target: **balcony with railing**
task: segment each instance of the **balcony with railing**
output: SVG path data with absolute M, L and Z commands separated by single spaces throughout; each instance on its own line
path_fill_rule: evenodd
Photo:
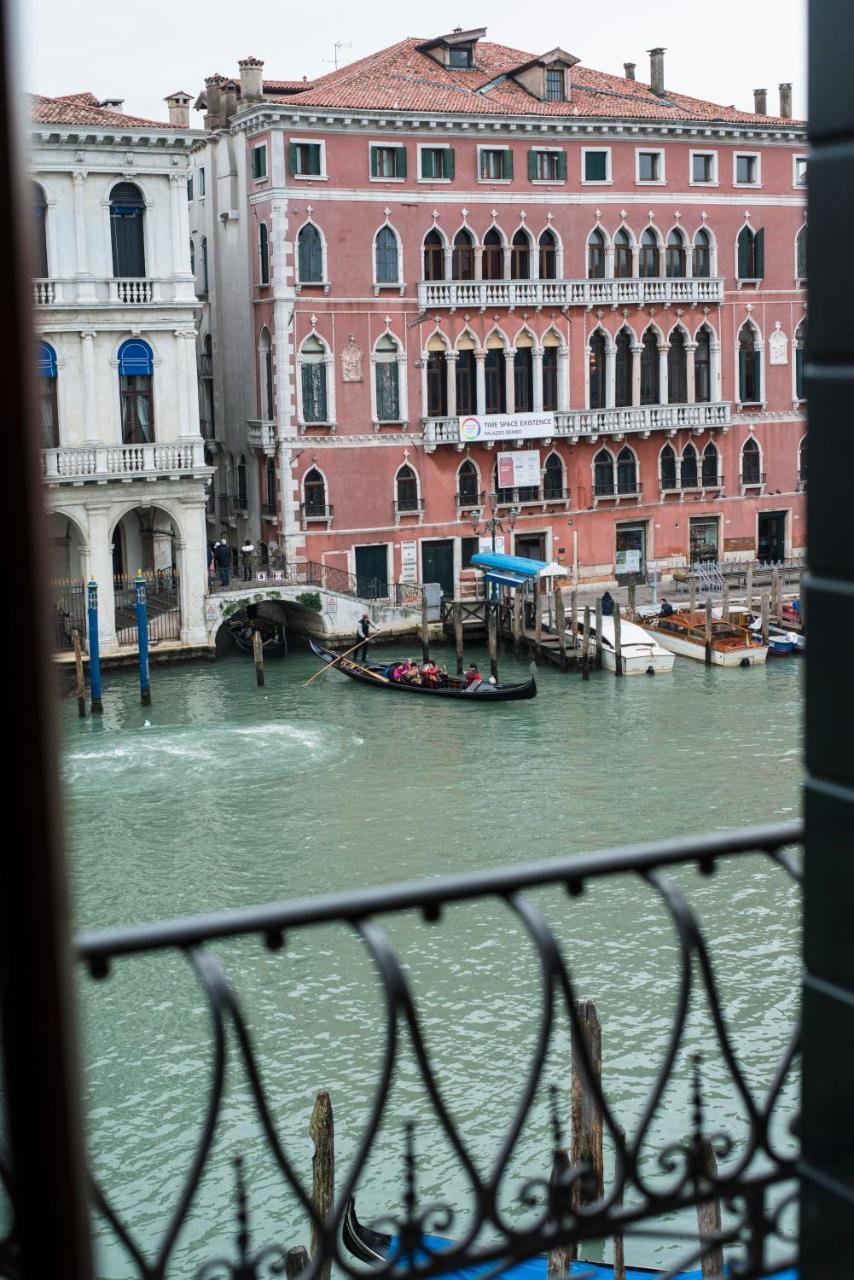
M 659 486 L 662 497 L 673 495 L 702 495 L 706 493 L 717 493 L 723 491 L 725 487 L 725 479 L 722 474 L 718 474 L 714 477 L 700 475 L 692 482 L 687 483 L 678 481 L 674 478 L 660 477 Z
M 423 516 L 425 505 L 424 498 L 413 496 L 406 496 L 394 501 L 392 505 L 393 509 L 393 517 L 396 523 L 402 518 L 411 517 L 419 517 Z
M 740 484 L 743 489 L 756 489 L 763 488 L 766 483 L 766 473 L 758 471 L 743 471 L 740 476 Z
M 33 304 L 37 307 L 60 307 L 93 305 L 135 307 L 175 303 L 188 304 L 196 302 L 192 280 L 176 279 L 172 277 L 116 278 L 102 277 L 54 277 L 33 279 Z
M 276 446 L 276 435 L 275 422 L 271 420 L 247 420 L 247 434 L 248 444 L 251 449 L 270 457 L 275 456 Z
M 304 522 L 329 523 L 333 518 L 334 510 L 333 505 L 321 502 L 305 502 L 300 505 L 301 514 Z
M 418 286 L 419 310 L 444 309 L 532 308 L 578 306 L 710 305 L 724 302 L 724 279 L 716 277 L 672 278 L 636 278 L 617 278 L 544 280 L 461 280 L 421 281 Z
M 704 402 L 700 403 L 643 405 L 620 408 L 579 410 L 531 415 L 494 415 L 468 421 L 480 423 L 480 435 L 473 436 L 469 425 L 466 440 L 461 439 L 459 417 L 423 418 L 423 442 L 426 452 L 432 452 L 438 445 L 449 444 L 462 448 L 465 443 L 493 444 L 512 440 L 568 438 L 573 442 L 582 438 L 596 439 L 601 436 L 649 435 L 652 431 L 690 429 L 698 433 L 705 430 L 728 429 L 732 421 L 732 407 L 730 402 Z
M 42 450 L 44 480 L 50 485 L 66 483 L 101 483 L 112 480 L 125 481 L 136 479 L 169 478 L 177 479 L 185 477 L 206 478 L 211 474 L 211 469 L 205 461 L 204 442 L 200 440 L 190 443 L 170 443 L 131 444 L 116 446 L 96 445 L 81 447 L 61 447 Z
M 642 497 L 643 489 L 642 483 L 635 477 L 628 477 L 618 476 L 617 481 L 598 478 L 594 481 L 593 492 L 594 506 L 604 501 L 614 501 L 618 503 L 623 500 L 640 501 Z

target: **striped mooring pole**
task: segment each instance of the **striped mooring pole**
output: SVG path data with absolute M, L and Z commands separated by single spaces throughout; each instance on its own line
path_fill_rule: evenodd
M 96 581 L 92 578 L 87 585 L 88 638 L 91 712 L 94 715 L 103 713 L 98 628 L 98 589 Z
M 151 700 L 149 669 L 148 627 L 146 589 L 144 576 L 140 570 L 135 579 L 135 606 L 137 626 L 141 705 L 151 705 Z

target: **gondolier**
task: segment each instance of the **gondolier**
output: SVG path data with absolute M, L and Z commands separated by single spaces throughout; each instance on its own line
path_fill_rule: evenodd
M 355 650 L 354 655 L 354 660 L 363 662 L 367 659 L 368 647 L 368 642 L 371 630 L 379 630 L 371 620 L 369 616 L 365 612 L 360 620 L 357 628 L 356 641 L 358 646 Z M 359 645 L 360 640 L 363 642 Z

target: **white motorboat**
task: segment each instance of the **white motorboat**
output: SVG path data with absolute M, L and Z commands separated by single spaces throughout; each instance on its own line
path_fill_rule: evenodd
M 624 675 L 650 675 L 671 672 L 674 664 L 674 655 L 665 649 L 640 626 L 621 618 L 621 648 L 622 670 Z M 614 633 L 614 620 L 612 616 L 603 616 L 601 621 L 602 631 L 602 666 L 607 670 L 616 671 L 616 657 Z M 575 635 L 567 626 L 567 634 L 580 648 L 583 630 L 583 610 L 576 614 Z M 595 619 L 591 617 L 591 652 L 596 641 Z
M 705 613 L 687 611 L 649 620 L 644 630 L 672 653 L 705 662 Z M 711 664 L 727 667 L 743 667 L 766 663 L 768 647 L 747 628 L 731 622 L 713 620 L 711 626 Z

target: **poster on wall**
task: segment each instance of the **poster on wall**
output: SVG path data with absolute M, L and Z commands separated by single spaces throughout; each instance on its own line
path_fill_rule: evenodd
M 616 552 L 616 574 L 639 573 L 641 565 L 641 551 L 638 549 L 618 549 Z
M 478 550 L 481 554 L 494 551 L 498 554 L 505 554 L 505 539 L 504 535 L 497 534 L 495 538 L 495 547 L 493 548 L 491 536 L 480 536 Z
M 518 451 L 511 453 L 499 453 L 497 461 L 499 488 L 538 487 L 540 482 L 540 455 L 538 450 L 532 451 Z
M 401 545 L 401 571 L 400 578 L 401 582 L 417 582 L 417 543 L 413 541 L 403 541 Z

